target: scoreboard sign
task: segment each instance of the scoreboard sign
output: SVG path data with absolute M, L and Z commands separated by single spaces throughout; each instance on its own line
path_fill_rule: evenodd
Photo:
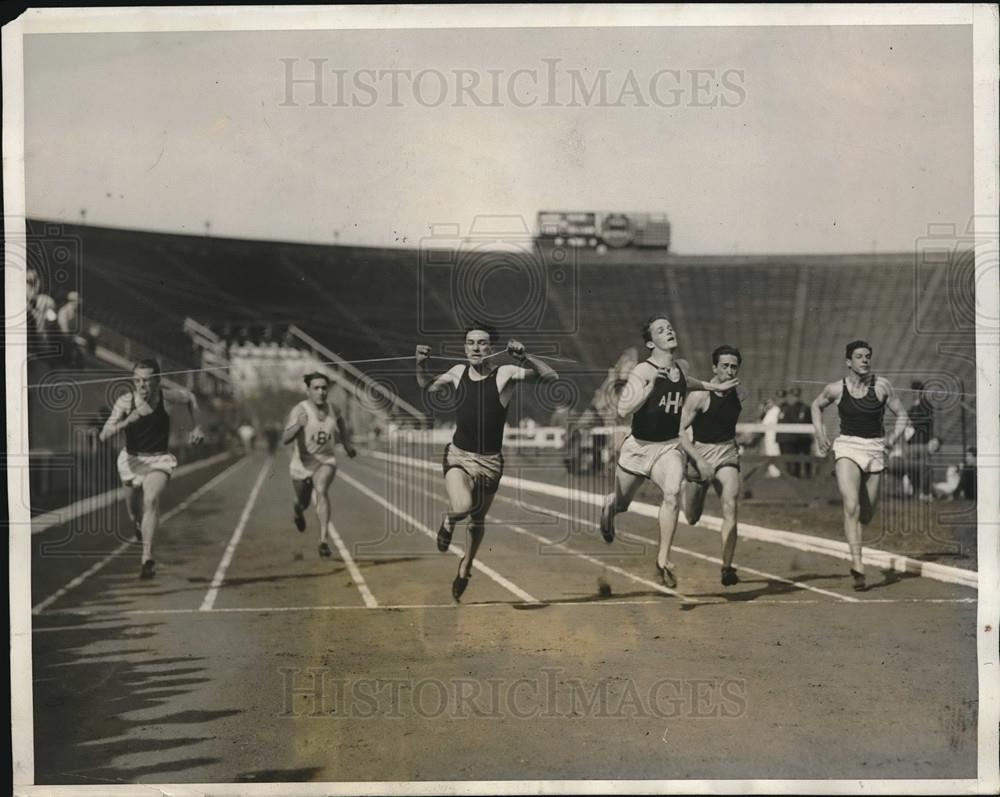
M 559 245 L 594 247 L 601 245 L 612 248 L 622 248 L 630 246 L 667 249 L 670 244 L 670 225 L 665 213 L 586 212 L 574 211 L 543 211 L 538 213 L 538 238 Z

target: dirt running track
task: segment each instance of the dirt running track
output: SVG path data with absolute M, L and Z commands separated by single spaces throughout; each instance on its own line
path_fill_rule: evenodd
M 437 553 L 432 535 L 443 509 L 441 475 L 365 459 L 343 460 L 332 493 L 336 529 L 348 556 L 318 557 L 316 516 L 302 535 L 291 524 L 287 460 L 259 454 L 174 480 L 164 499 L 168 511 L 214 478 L 210 487 L 168 518 L 157 538 L 157 579 L 138 580 L 139 547 L 108 531 L 68 535 L 66 525 L 33 536 L 32 605 L 36 607 L 77 579 L 33 617 L 35 781 L 40 784 L 614 778 L 976 778 L 976 591 L 927 579 L 869 570 L 870 591 L 853 593 L 844 561 L 743 540 L 736 552 L 742 583 L 727 589 L 719 585 L 718 539 L 711 531 L 682 527 L 676 539 L 679 595 L 665 594 L 654 573 L 653 521 L 630 515 L 619 517 L 617 542 L 607 547 L 591 523 L 593 510 L 501 487 L 475 574 L 460 606 L 449 595 L 458 557 Z M 127 527 L 121 506 L 105 522 Z M 460 527 L 453 548 L 466 542 Z

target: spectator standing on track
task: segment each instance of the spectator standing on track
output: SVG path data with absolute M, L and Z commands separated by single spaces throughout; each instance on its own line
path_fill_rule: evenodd
M 934 437 L 934 410 L 926 395 L 924 383 L 920 381 L 913 381 L 910 388 L 917 393 L 907 412 L 912 433 L 908 436 L 905 454 L 909 460 L 918 460 L 914 467 L 910 468 L 908 475 L 913 488 L 917 495 L 918 500 L 927 501 L 933 500 L 932 473 L 929 456 L 933 452 L 928 449 L 928 445 Z
M 764 426 L 769 428 L 765 429 L 763 440 L 763 456 L 768 457 L 778 457 L 782 452 L 777 439 L 776 427 L 780 419 L 782 403 L 785 395 L 784 389 L 779 389 L 776 393 L 774 398 L 768 400 L 761 421 Z M 778 478 L 782 473 L 774 461 L 770 461 L 767 466 L 766 474 L 768 478 Z
M 801 398 L 801 388 L 796 386 L 789 390 L 790 400 L 785 404 L 779 420 L 780 423 L 797 424 L 811 424 L 811 414 L 809 406 Z M 789 433 L 785 435 L 786 443 L 781 447 L 783 453 L 799 457 L 807 457 L 812 453 L 813 437 L 810 433 Z M 812 478 L 812 463 L 806 459 L 789 462 L 787 469 L 790 474 L 797 478 Z

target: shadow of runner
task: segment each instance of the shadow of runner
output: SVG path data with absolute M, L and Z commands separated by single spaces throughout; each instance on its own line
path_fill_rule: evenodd
M 733 591 L 709 593 L 691 593 L 688 597 L 697 598 L 717 598 L 727 602 L 749 602 L 759 598 L 785 595 L 804 592 L 801 587 L 773 579 L 742 579 L 733 587 Z M 795 581 L 805 583 L 810 581 L 835 579 L 840 578 L 840 573 L 835 574 L 806 574 L 795 577 Z M 738 588 L 748 584 L 764 584 L 764 586 L 749 590 Z M 697 606 L 711 604 L 685 604 L 684 609 L 689 610 Z
M 213 739 L 211 725 L 214 721 L 241 713 L 239 709 L 174 711 L 162 715 L 163 708 L 191 698 L 192 693 L 211 680 L 201 657 L 155 656 L 155 648 L 143 640 L 159 636 L 161 621 L 129 623 L 89 615 L 39 615 L 33 618 L 33 694 L 35 782 L 39 784 L 78 784 L 88 782 L 131 782 L 150 775 L 160 783 L 166 774 L 218 762 L 212 757 L 183 757 L 184 751 Z M 153 755 L 155 763 L 132 767 L 115 765 L 116 760 Z M 171 727 L 183 733 L 187 725 L 198 733 L 170 737 Z M 151 738 L 141 732 L 146 728 L 157 734 L 167 731 L 166 737 Z

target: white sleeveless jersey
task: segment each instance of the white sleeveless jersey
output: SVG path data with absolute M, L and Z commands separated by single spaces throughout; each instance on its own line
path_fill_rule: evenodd
M 311 401 L 304 400 L 293 408 L 288 423 L 292 423 L 301 410 L 305 412 L 308 419 L 303 431 L 294 441 L 290 467 L 290 472 L 293 478 L 300 479 L 310 478 L 322 464 L 336 465 L 335 446 L 338 439 L 337 428 L 337 414 L 328 403 L 326 417 L 320 421 L 317 409 Z

